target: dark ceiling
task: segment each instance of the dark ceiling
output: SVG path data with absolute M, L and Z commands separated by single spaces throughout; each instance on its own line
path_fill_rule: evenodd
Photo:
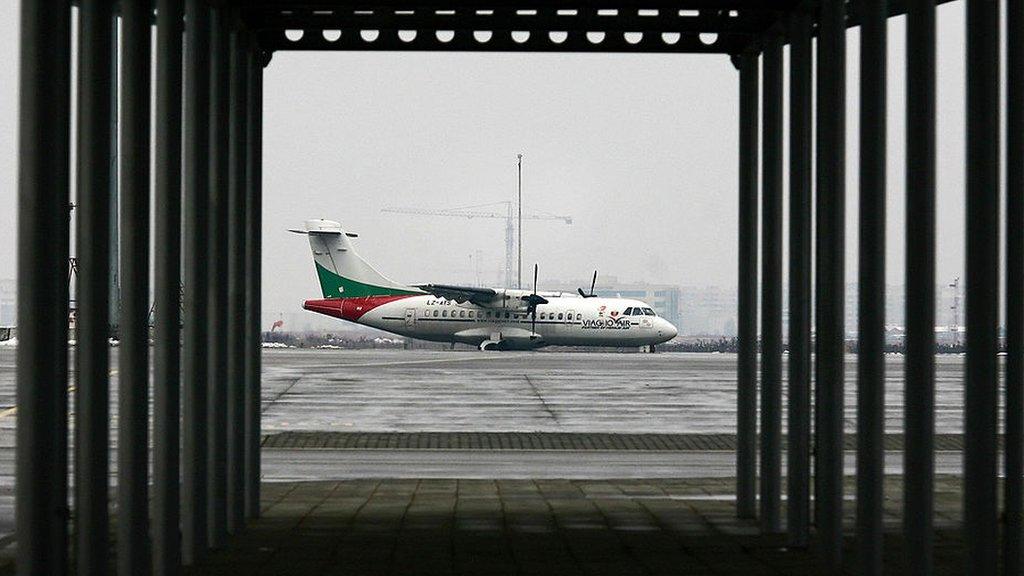
M 738 53 L 775 24 L 801 1 L 707 0 L 608 0 L 600 2 L 577 0 L 568 2 L 493 0 L 374 0 L 364 3 L 298 0 L 253 0 L 237 3 L 247 24 L 258 31 L 262 46 L 269 50 L 500 51 L 559 52 L 649 52 Z

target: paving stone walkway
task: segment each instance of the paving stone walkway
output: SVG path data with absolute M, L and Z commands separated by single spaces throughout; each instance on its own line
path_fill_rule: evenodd
M 768 575 L 829 574 L 812 550 L 787 550 L 785 535 L 761 535 L 756 524 L 735 518 L 732 479 L 571 481 L 565 480 L 367 480 L 332 482 L 270 483 L 263 484 L 263 515 L 223 549 L 212 553 L 186 573 L 194 575 L 289 574 L 385 575 Z M 939 477 L 937 487 L 936 573 L 957 574 L 963 573 L 962 549 L 957 528 L 960 518 L 960 481 L 955 477 Z M 901 574 L 900 507 L 901 478 L 895 477 L 886 481 L 887 574 Z M 857 573 L 852 535 L 847 540 L 847 573 Z M 847 502 L 847 527 L 852 532 L 854 506 Z

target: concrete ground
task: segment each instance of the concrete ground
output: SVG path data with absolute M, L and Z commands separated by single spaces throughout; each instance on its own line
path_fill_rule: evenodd
M 495 353 L 432 351 L 263 350 L 263 478 L 265 516 L 224 550 L 209 556 L 194 573 L 512 574 L 661 574 L 791 574 L 824 573 L 807 552 L 782 552 L 779 537 L 758 537 L 756 527 L 735 520 L 733 505 L 735 394 L 734 355 L 587 353 Z M 950 527 L 958 523 L 962 389 L 962 357 L 937 358 L 937 429 L 940 434 L 935 468 L 943 477 L 937 499 L 940 520 Z M 13 552 L 15 389 L 14 350 L 0 348 L 0 563 Z M 887 474 L 901 474 L 902 357 L 890 357 L 887 396 Z M 847 431 L 855 428 L 855 357 L 847 364 Z M 900 477 L 892 476 L 888 484 L 890 528 L 898 532 Z M 117 350 L 111 349 L 111 439 L 116 442 Z M 955 566 L 956 530 L 939 538 L 945 566 Z M 898 537 L 886 549 L 898 567 Z M 847 474 L 853 473 L 852 453 L 847 452 Z M 111 460 L 111 485 L 115 485 L 116 460 Z
M 361 350 L 264 350 L 264 431 L 453 432 L 457 431 L 714 434 L 735 432 L 736 410 L 735 354 L 517 352 Z M 962 433 L 962 356 L 936 357 L 936 430 L 941 433 Z M 886 431 L 902 432 L 903 398 L 903 356 L 887 356 Z M 845 399 L 848 432 L 855 431 L 856 356 L 847 356 Z
M 391 479 L 264 483 L 262 515 L 223 549 L 213 552 L 186 573 L 192 575 L 456 575 L 805 575 L 830 574 L 812 549 L 787 549 L 784 535 L 762 535 L 753 522 L 736 520 L 733 500 L 720 496 L 732 491 L 732 479 L 698 478 L 686 480 L 523 480 Z M 936 574 L 961 574 L 964 570 L 961 541 L 955 527 L 959 519 L 959 481 L 953 477 L 939 477 L 937 501 L 942 511 L 937 517 Z M 899 534 L 899 479 L 891 478 L 886 482 L 887 574 L 903 574 L 902 544 Z M 846 539 L 846 573 L 856 573 L 856 555 L 852 538 Z M 846 525 L 853 527 L 850 505 Z

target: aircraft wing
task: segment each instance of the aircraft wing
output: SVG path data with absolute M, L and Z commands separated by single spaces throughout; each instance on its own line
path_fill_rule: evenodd
M 436 297 L 452 300 L 461 303 L 468 301 L 480 305 L 487 305 L 492 303 L 498 294 L 495 290 L 489 288 L 471 287 L 437 284 L 423 284 L 414 286 Z

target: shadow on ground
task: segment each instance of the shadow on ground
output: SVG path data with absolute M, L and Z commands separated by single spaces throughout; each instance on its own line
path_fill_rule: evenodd
M 633 575 L 690 574 L 694 575 L 829 574 L 812 550 L 787 549 L 784 535 L 761 535 L 755 523 L 736 520 L 731 479 L 571 481 L 563 480 L 370 480 L 334 482 L 271 483 L 263 485 L 263 515 L 223 549 L 212 552 L 186 574 L 198 575 L 231 574 L 500 575 Z M 944 511 L 937 516 L 936 561 L 938 574 L 963 573 L 958 517 L 959 480 L 939 478 L 936 502 Z M 886 481 L 887 511 L 886 574 L 900 574 L 902 562 L 898 505 L 901 485 L 898 478 Z M 847 539 L 847 573 L 857 573 L 853 537 Z M 848 503 L 848 526 L 852 529 L 853 503 Z

